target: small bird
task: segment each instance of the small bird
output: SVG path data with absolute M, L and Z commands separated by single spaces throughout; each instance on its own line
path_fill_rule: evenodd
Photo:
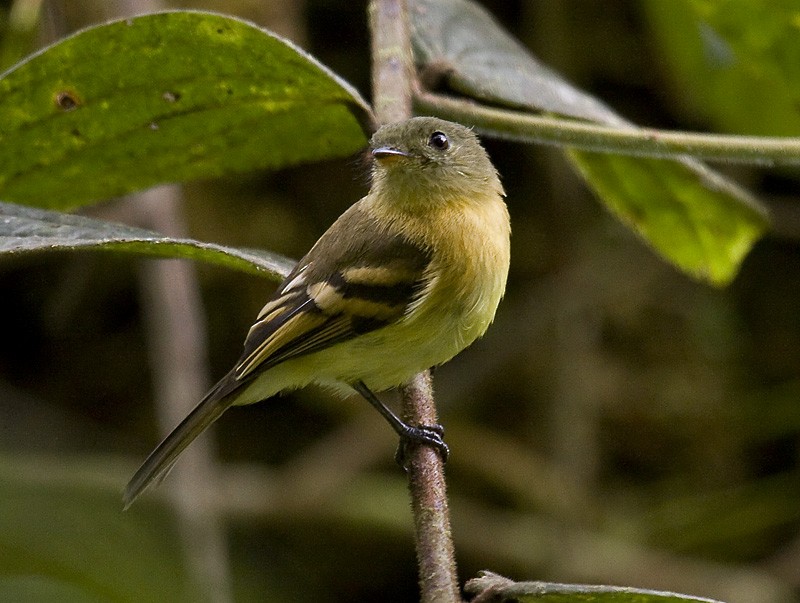
M 150 484 L 166 475 L 182 451 L 231 406 L 250 404 L 315 382 L 347 395 L 355 390 L 380 411 L 404 442 L 428 443 L 447 455 L 440 426 L 410 426 L 401 420 L 372 393 L 399 386 L 419 372 L 446 362 L 486 332 L 504 293 L 510 258 L 510 222 L 498 173 L 473 132 L 466 126 L 431 117 L 417 117 L 378 128 L 371 140 L 372 180 L 368 194 L 344 212 L 298 263 L 262 309 L 246 338 L 241 358 L 149 456 L 129 482 L 123 497 L 126 509 Z

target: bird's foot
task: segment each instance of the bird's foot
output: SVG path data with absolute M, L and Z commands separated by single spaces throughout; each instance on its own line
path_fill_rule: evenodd
M 400 436 L 400 441 L 395 454 L 395 459 L 398 464 L 406 470 L 408 469 L 407 465 L 410 449 L 420 445 L 424 445 L 432 447 L 438 451 L 441 456 L 443 462 L 446 462 L 449 456 L 449 448 L 443 439 L 444 429 L 442 425 L 437 424 L 433 425 L 412 426 L 406 425 Z

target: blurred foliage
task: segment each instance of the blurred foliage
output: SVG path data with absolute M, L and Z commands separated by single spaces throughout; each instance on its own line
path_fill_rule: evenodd
M 0 499 L 0 517 L 4 518 L 0 546 L 4 552 L 0 582 L 0 599 L 7 601 L 61 601 L 190 600 L 196 592 L 182 565 L 179 541 L 168 513 L 133 513 L 120 522 L 118 495 L 114 490 L 92 481 L 90 471 L 74 471 L 72 475 L 58 475 L 62 464 L 52 459 L 42 467 L 26 459 L 14 459 L 4 455 L 0 469 L 3 495 Z
M 655 0 L 647 0 L 645 13 L 652 23 L 654 33 L 663 51 L 663 64 L 667 69 L 665 84 L 675 90 L 675 107 L 687 110 L 695 120 L 702 119 L 725 131 L 748 134 L 779 136 L 798 136 L 800 132 L 800 116 L 797 105 L 800 95 L 800 45 L 796 41 L 800 27 L 800 7 L 792 0 L 782 0 L 778 2 L 744 2 L 740 0 L 679 0 L 671 5 Z
M 487 568 L 518 579 L 612 583 L 686 592 L 734 602 L 800 601 L 800 358 L 798 173 L 736 167 L 725 172 L 764 198 L 776 214 L 776 233 L 756 245 L 731 288 L 716 291 L 691 281 L 665 264 L 599 207 L 558 152 L 486 139 L 506 186 L 514 226 L 512 276 L 495 324 L 484 339 L 436 373 L 438 395 L 453 454 L 448 469 L 456 544 L 462 578 Z M 39 592 L 29 600 L 149 600 L 195 600 L 171 513 L 162 503 L 166 489 L 122 515 L 116 492 L 156 440 L 138 261 L 109 255 L 70 254 L 4 259 L 0 267 L 6 332 L 0 352 L 0 550 L 0 597 Z M 402 475 L 392 463 L 393 435 L 359 400 L 341 402 L 311 388 L 273 402 L 229 412 L 216 430 L 224 467 L 217 501 L 225 514 L 236 601 L 411 601 L 418 598 L 410 523 Z M 771 88 L 751 79 L 756 63 L 763 74 L 792 74 L 793 16 L 781 21 L 766 4 L 730 0 L 722 12 L 702 2 L 531 2 L 499 0 L 484 3 L 536 56 L 634 122 L 665 127 L 712 127 L 792 136 L 797 117 L 791 78 L 771 77 Z M 193 238 L 299 257 L 343 209 L 365 191 L 364 167 L 352 158 L 186 185 L 185 215 Z M 313 55 L 366 92 L 368 84 L 363 4 L 324 0 L 296 3 L 210 0 L 179 5 L 243 15 L 270 29 L 278 21 Z M 200 270 L 208 321 L 213 376 L 222 375 L 240 352 L 241 341 L 271 285 L 262 279 L 210 266 Z M 49 2 L 43 7 L 38 45 L 113 15 L 108 2 Z M 696 70 L 717 65 L 681 48 L 715 49 L 723 40 L 724 77 L 744 81 L 714 100 L 709 90 L 727 90 Z M 124 215 L 124 202 L 103 205 L 104 217 Z M 7 36 L 12 20 L 0 20 Z

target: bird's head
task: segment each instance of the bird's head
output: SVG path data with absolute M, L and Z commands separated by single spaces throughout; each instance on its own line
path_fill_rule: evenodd
M 381 194 L 389 194 L 405 203 L 412 199 L 419 202 L 442 201 L 453 198 L 475 198 L 487 193 L 503 194 L 497 173 L 488 156 L 472 130 L 459 124 L 432 117 L 416 117 L 408 120 L 383 126 L 372 137 L 370 147 L 374 159 L 373 184 Z

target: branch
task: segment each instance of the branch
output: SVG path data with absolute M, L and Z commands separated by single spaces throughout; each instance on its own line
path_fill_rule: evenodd
M 443 463 L 438 453 L 430 447 L 418 446 L 408 452 L 406 463 L 414 524 L 420 586 L 422 603 L 456 603 L 461 601 L 459 592 L 450 522 Z M 373 103 L 378 124 L 399 121 L 411 117 L 415 78 L 406 5 L 405 0 L 371 0 L 369 9 L 372 37 L 373 81 Z M 403 419 L 411 425 L 435 425 L 438 420 L 433 397 L 430 374 L 426 372 L 418 375 L 401 390 L 403 401 Z
M 371 35 L 373 106 L 377 121 L 381 124 L 404 120 L 412 117 L 412 101 L 413 97 L 411 83 L 414 77 L 413 55 L 410 44 L 410 32 L 405 0 L 371 0 L 369 9 Z
M 418 446 L 409 453 L 406 465 L 411 496 L 412 512 L 415 524 L 415 539 L 418 561 L 422 603 L 460 602 L 454 548 L 451 529 L 443 461 L 438 452 L 429 446 Z M 437 424 L 438 418 L 435 406 L 430 371 L 418 375 L 401 389 L 403 401 L 403 417 L 409 424 L 426 425 Z
M 705 160 L 744 163 L 767 166 L 800 164 L 800 137 L 768 137 L 721 135 L 679 131 L 668 131 L 631 126 L 622 128 L 550 115 L 538 115 L 481 105 L 471 101 L 419 90 L 414 98 L 415 109 L 474 126 L 492 135 L 523 141 L 573 147 L 581 150 L 673 159 L 688 155 Z

